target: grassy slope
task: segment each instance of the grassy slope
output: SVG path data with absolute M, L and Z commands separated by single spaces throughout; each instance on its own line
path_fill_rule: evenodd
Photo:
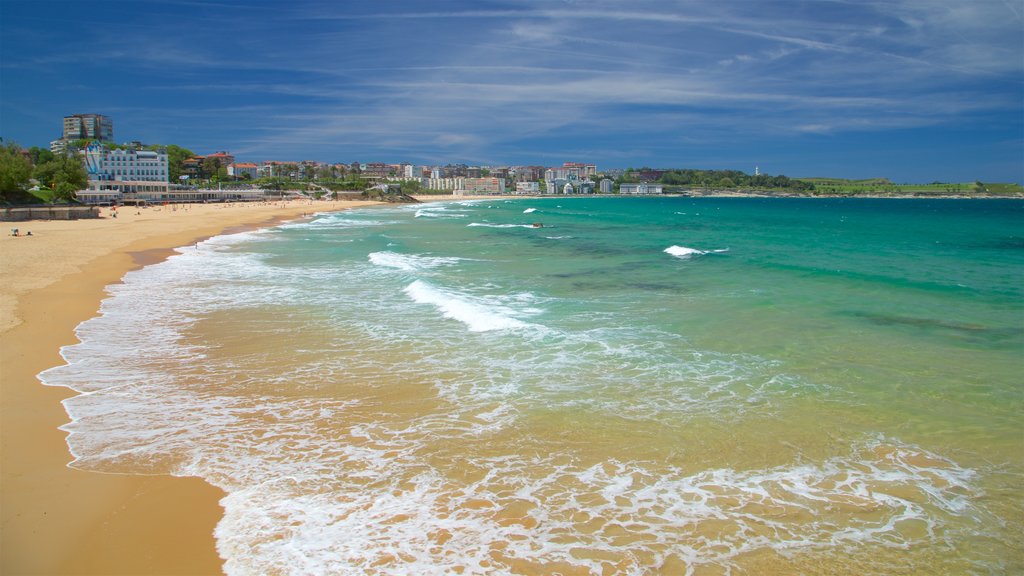
M 855 180 L 832 178 L 796 178 L 799 180 L 815 184 L 817 194 L 830 194 L 847 195 L 870 194 L 920 195 L 1004 196 L 1019 197 L 1024 196 L 1024 187 L 1018 184 L 1006 183 L 984 183 L 979 188 L 975 182 L 955 183 L 907 184 L 895 184 L 884 178 Z

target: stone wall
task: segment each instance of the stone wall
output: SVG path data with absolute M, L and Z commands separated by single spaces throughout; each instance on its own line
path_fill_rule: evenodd
M 0 208 L 0 221 L 56 220 L 73 220 L 100 217 L 100 208 L 92 206 L 32 206 L 30 207 L 6 207 Z

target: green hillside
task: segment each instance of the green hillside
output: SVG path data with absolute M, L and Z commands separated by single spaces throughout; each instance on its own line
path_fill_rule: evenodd
M 1024 197 L 1024 187 L 1014 183 L 993 183 L 973 182 L 951 183 L 935 182 L 927 184 L 896 184 L 885 178 L 878 178 L 854 180 L 848 179 L 815 177 L 794 179 L 814 185 L 816 195 L 883 195 L 944 196 L 981 196 Z

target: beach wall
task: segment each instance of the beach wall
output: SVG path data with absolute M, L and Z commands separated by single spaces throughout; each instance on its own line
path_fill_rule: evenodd
M 33 206 L 31 207 L 9 207 L 0 209 L 0 221 L 56 220 L 74 220 L 100 217 L 100 208 L 92 206 Z

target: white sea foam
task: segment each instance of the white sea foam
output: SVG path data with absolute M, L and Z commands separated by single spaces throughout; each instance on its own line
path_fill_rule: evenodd
M 535 212 L 538 209 L 534 208 L 528 208 L 523 211 L 524 214 L 527 214 Z
M 916 446 L 881 436 L 835 449 L 826 457 L 744 469 L 692 462 L 686 468 L 619 457 L 598 457 L 537 435 L 522 418 L 560 411 L 628 419 L 685 422 L 687 413 L 731 419 L 749 409 L 763 416 L 772 403 L 802 393 L 812 385 L 783 372 L 779 364 L 753 356 L 692 349 L 681 335 L 593 320 L 574 330 L 541 329 L 522 320 L 568 302 L 496 285 L 456 290 L 417 280 L 403 288 L 413 304 L 397 300 L 374 266 L 444 271 L 451 261 L 382 251 L 348 264 L 290 267 L 247 247 L 247 242 L 274 242 L 279 235 L 268 233 L 242 237 L 217 237 L 164 262 L 129 274 L 102 305 L 101 316 L 79 326 L 80 343 L 62 351 L 69 364 L 43 373 L 45 382 L 87 392 L 64 402 L 73 421 L 64 427 L 77 467 L 106 471 L 200 476 L 228 492 L 215 537 L 228 574 L 486 574 L 514 572 L 512 562 L 567 565 L 586 572 L 654 573 L 671 558 L 684 559 L 688 572 L 739 573 L 744 557 L 810 553 L 837 558 L 879 550 L 928 550 L 969 542 L 957 529 L 988 539 L 1000 522 L 986 512 L 977 472 Z M 291 302 L 320 302 L 316 313 L 330 320 L 310 331 L 324 350 L 308 355 L 293 344 L 269 362 L 248 348 L 228 357 L 214 357 L 218 342 L 195 342 L 189 331 L 212 312 L 240 315 Z M 331 396 L 331 391 L 349 382 L 356 391 L 425 382 L 439 393 L 440 411 L 395 409 L 390 401 Z M 439 331 L 437 323 L 425 321 L 418 304 L 429 305 L 475 332 L 514 330 L 526 346 L 506 341 L 490 348 L 464 329 Z M 283 319 L 284 336 L 266 328 L 259 337 L 283 342 L 306 329 L 302 315 Z
M 517 329 L 527 327 L 528 324 L 513 317 L 511 310 L 499 304 L 487 302 L 467 295 L 438 288 L 418 279 L 403 290 L 416 302 L 433 305 L 439 309 L 445 317 L 463 322 L 472 332 Z
M 706 251 L 675 245 L 665 249 L 664 252 L 679 258 L 688 258 L 697 255 L 703 255 L 707 253 Z
M 500 228 L 537 228 L 530 224 L 503 224 L 481 223 L 471 223 L 466 226 L 469 227 L 477 227 Z
M 686 247 L 675 245 L 665 249 L 664 252 L 678 258 L 685 259 L 697 256 L 713 253 L 721 253 L 728 252 L 728 249 L 720 249 L 707 251 Z
M 368 258 L 374 265 L 388 267 L 410 272 L 417 272 L 445 266 L 450 266 L 464 260 L 456 257 L 441 257 L 421 255 L 411 255 L 389 252 L 376 252 L 369 254 Z
M 465 210 L 452 209 L 440 204 L 439 206 L 430 206 L 423 208 L 417 209 L 414 217 L 419 218 L 423 217 L 438 218 L 466 218 L 466 213 L 471 211 Z
M 688 574 L 701 567 L 731 573 L 741 555 L 763 550 L 783 554 L 814 550 L 842 556 L 870 543 L 889 548 L 910 548 L 937 544 L 952 517 L 973 511 L 978 492 L 972 483 L 974 472 L 913 447 L 886 442 L 854 448 L 849 454 L 818 463 L 750 470 L 712 469 L 697 473 L 616 460 L 584 465 L 558 456 L 531 458 L 511 454 L 491 455 L 463 464 L 474 480 L 459 483 L 450 476 L 458 467 L 430 465 L 415 456 L 417 442 L 375 427 L 357 429 L 335 457 L 350 473 L 342 475 L 300 464 L 264 482 L 233 491 L 223 501 L 227 514 L 216 530 L 228 574 L 270 573 L 309 574 L 356 572 L 489 574 L 511 571 L 510 562 L 561 563 L 598 574 L 614 567 L 629 574 L 658 570 L 671 555 L 685 560 Z M 924 456 L 930 463 L 921 466 L 912 462 Z

